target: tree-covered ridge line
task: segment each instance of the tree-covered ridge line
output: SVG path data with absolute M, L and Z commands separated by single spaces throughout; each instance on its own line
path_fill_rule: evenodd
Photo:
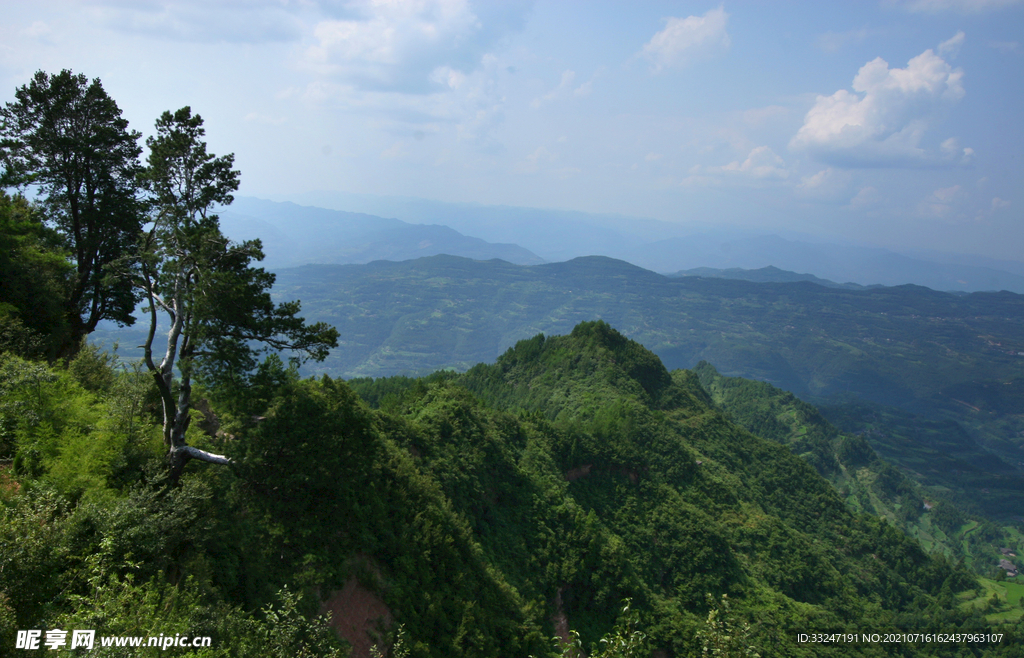
M 1024 296 L 1007 293 L 945 294 L 914 286 L 865 290 L 833 290 L 807 283 L 760 283 L 691 277 L 673 280 L 612 259 L 590 258 L 533 267 L 440 257 L 398 263 L 378 262 L 362 266 L 313 266 L 279 272 L 278 289 L 284 297 L 301 296 L 310 317 L 339 327 L 344 344 L 319 367 L 333 376 L 375 376 L 428 372 L 442 367 L 462 370 L 492 359 L 517 341 L 539 333 L 567 333 L 576 322 L 600 317 L 658 354 L 670 369 L 693 367 L 704 359 L 727 375 L 767 381 L 820 406 L 832 407 L 847 419 L 848 432 L 860 432 L 887 459 L 922 476 L 929 486 L 945 487 L 957 492 L 958 502 L 1002 522 L 1020 514 L 1024 419 L 1020 412 L 1024 391 L 1024 324 Z
M 534 267 L 520 267 L 498 261 L 478 262 L 452 257 L 437 257 L 399 263 L 379 262 L 361 266 L 312 266 L 279 272 L 275 294 L 283 298 L 302 297 L 309 317 L 338 327 L 344 342 L 317 368 L 336 377 L 426 373 L 443 367 L 463 370 L 496 357 L 516 341 L 540 333 L 567 333 L 576 322 L 601 317 L 658 354 L 670 368 L 687 368 L 705 359 L 727 375 L 767 381 L 820 405 L 834 407 L 847 421 L 850 432 L 861 432 L 888 459 L 927 478 L 929 484 L 958 490 L 985 514 L 1004 520 L 1020 514 L 1020 463 L 1024 463 L 1024 417 L 1019 412 L 1024 394 L 1023 296 L 1010 294 L 951 295 L 913 286 L 848 291 L 827 289 L 808 283 L 759 283 L 690 277 L 677 281 L 612 259 L 592 258 Z M 107 345 L 117 337 L 106 333 Z
M 602 323 L 586 323 L 567 336 L 525 340 L 492 365 L 480 365 L 464 375 L 441 373 L 425 379 L 304 380 L 274 357 L 265 362 L 247 388 L 202 392 L 210 419 L 191 424 L 189 443 L 228 454 L 234 465 L 223 469 L 186 467 L 177 487 L 160 479 L 161 447 L 158 404 L 139 370 L 119 368 L 100 352 L 88 349 L 66 371 L 0 355 L 3 426 L 17 465 L 3 490 L 0 590 L 10 628 L 101 626 L 113 633 L 201 632 L 215 638 L 216 655 L 286 655 L 304 646 L 314 655 L 326 655 L 333 641 L 308 620 L 322 601 L 354 579 L 380 599 L 404 630 L 410 656 L 549 656 L 558 612 L 587 647 L 612 631 L 626 597 L 651 650 L 695 657 L 710 638 L 722 594 L 730 601 L 729 625 L 749 627 L 749 643 L 763 656 L 822 655 L 795 642 L 795 633 L 807 629 L 992 629 L 982 610 L 960 609 L 958 596 L 973 596 L 974 576 L 954 563 L 928 554 L 883 519 L 850 512 L 830 484 L 787 448 L 749 433 L 725 418 L 691 371 L 668 372 L 654 355 Z M 844 647 L 841 655 L 879 655 L 877 646 Z M 926 648 L 907 655 L 958 655 Z M 269 649 L 259 642 L 286 628 Z M 1020 632 L 1009 625 L 1007 651 Z
M 1024 545 L 1018 546 L 1021 536 L 1013 524 L 1001 527 L 986 518 L 984 511 L 960 491 L 919 483 L 876 453 L 862 436 L 842 432 L 826 420 L 818 409 L 767 383 L 721 376 L 709 363 L 703 362 L 695 370 L 703 387 L 730 418 L 755 434 L 784 444 L 814 467 L 817 472 L 832 483 L 853 509 L 887 518 L 930 551 L 940 550 L 954 560 L 962 560 L 979 575 L 1002 579 L 1006 572 L 998 566 L 1008 550 L 1024 554 Z

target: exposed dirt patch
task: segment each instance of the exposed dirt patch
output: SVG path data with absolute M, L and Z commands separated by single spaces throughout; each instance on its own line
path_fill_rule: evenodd
M 15 480 L 10 471 L 10 465 L 6 464 L 0 464 L 0 497 L 9 497 L 18 494 L 21 489 L 21 485 Z
M 376 636 L 381 629 L 389 627 L 393 621 L 391 612 L 380 597 L 372 591 L 359 583 L 357 577 L 351 576 L 345 584 L 342 590 L 333 592 L 321 607 L 321 614 L 331 611 L 331 627 L 352 646 L 351 658 L 370 658 L 370 647 L 377 643 Z
M 589 475 L 593 467 L 593 464 L 585 464 L 571 469 L 565 473 L 565 479 L 570 482 L 574 481 L 582 477 Z
M 569 621 L 563 607 L 562 595 L 565 588 L 564 586 L 557 590 L 554 602 L 554 612 L 551 619 L 556 635 L 560 640 L 563 645 L 570 643 L 569 626 Z

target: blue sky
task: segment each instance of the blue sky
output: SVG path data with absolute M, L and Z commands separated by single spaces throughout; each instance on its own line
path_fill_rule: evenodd
M 469 2 L 465 0 L 342 2 L 227 0 L 219 2 L 42 2 L 4 2 L 0 33 L 0 100 L 8 102 L 34 71 L 68 68 L 100 79 L 134 127 L 147 135 L 160 112 L 188 105 L 205 118 L 212 152 L 235 152 L 245 195 L 285 195 L 324 190 L 566 209 L 797 232 L 898 249 L 936 249 L 1024 261 L 1024 3 L 1012 0 L 882 0 L 878 2 Z

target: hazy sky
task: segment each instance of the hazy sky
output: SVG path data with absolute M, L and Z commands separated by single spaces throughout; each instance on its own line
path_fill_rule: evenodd
M 617 213 L 682 222 L 697 221 L 803 231 L 895 248 L 922 247 L 1024 260 L 1024 3 L 1012 0 L 882 0 L 878 2 L 542 2 L 438 0 L 339 2 L 233 0 L 163 3 L 140 0 L 60 2 L 0 2 L 0 100 L 8 102 L 35 71 L 69 69 L 99 78 L 134 127 L 147 135 L 160 112 L 188 105 L 205 118 L 212 152 L 235 152 L 245 194 L 256 196 L 326 190 Z

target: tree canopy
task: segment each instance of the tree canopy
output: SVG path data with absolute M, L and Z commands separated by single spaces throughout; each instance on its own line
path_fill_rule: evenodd
M 308 326 L 298 315 L 299 302 L 275 304 L 269 295 L 275 276 L 250 264 L 263 258 L 259 240 L 233 243 L 221 233 L 214 207 L 231 203 L 239 182 L 239 172 L 233 169 L 233 155 L 217 157 L 207 152 L 202 118 L 186 106 L 173 113 L 165 112 L 156 122 L 156 135 L 146 140 L 150 152 L 142 178 L 151 202 L 151 228 L 141 241 L 139 287 L 146 304 L 149 326 L 144 358 L 160 393 L 164 417 L 164 439 L 176 475 L 190 457 L 223 462 L 223 458 L 189 447 L 184 439 L 190 422 L 192 379 L 198 375 L 213 385 L 238 384 L 257 366 L 257 355 L 271 349 L 293 349 L 313 358 L 322 359 L 337 342 L 337 331 L 323 322 Z M 160 314 L 168 318 L 166 349 L 158 364 L 153 355 Z M 174 382 L 175 367 L 181 376 Z
M 21 195 L 11 196 L 0 189 L 0 350 L 9 350 L 32 357 L 55 358 L 70 333 L 65 312 L 66 285 L 71 269 L 60 246 L 60 236 L 45 226 L 41 212 Z
M 130 325 L 136 300 L 129 277 L 117 274 L 129 259 L 144 217 L 138 191 L 139 158 L 138 131 L 130 131 L 115 101 L 108 96 L 98 78 L 90 82 L 84 75 L 65 70 L 54 76 L 39 70 L 30 83 L 16 89 L 15 100 L 0 108 L 0 162 L 3 166 L 0 186 L 37 189 L 48 221 L 57 228 L 76 270 L 67 291 L 66 314 L 69 331 L 59 350 L 67 359 L 77 351 L 83 337 L 94 330 L 100 320 L 112 320 L 122 325 Z

